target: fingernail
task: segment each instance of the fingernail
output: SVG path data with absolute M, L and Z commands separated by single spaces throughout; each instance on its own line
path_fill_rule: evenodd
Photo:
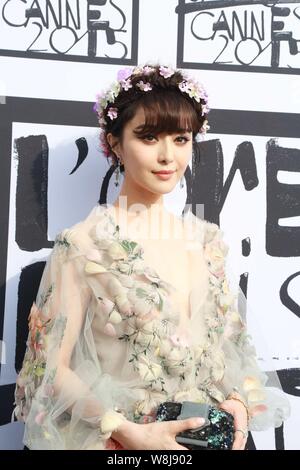
M 199 426 L 199 425 L 203 425 L 205 421 L 205 419 L 203 418 L 196 418 L 196 422 L 195 424 Z

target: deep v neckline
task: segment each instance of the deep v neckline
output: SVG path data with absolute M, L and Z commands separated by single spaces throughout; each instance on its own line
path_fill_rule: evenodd
M 137 240 L 133 237 L 128 235 L 128 233 L 124 232 L 122 227 L 113 214 L 106 205 L 99 204 L 98 209 L 100 208 L 102 214 L 109 219 L 115 229 L 112 235 L 113 239 L 118 240 L 125 240 L 129 243 L 134 243 L 136 247 L 140 252 L 144 263 L 145 270 L 149 270 L 155 273 L 158 281 L 162 283 L 171 287 L 171 290 L 176 293 L 180 292 L 179 288 L 175 287 L 175 285 L 168 280 L 164 279 L 160 274 L 155 267 L 153 267 L 145 261 L 144 256 L 145 251 L 143 245 Z M 193 317 L 193 310 L 191 307 L 191 296 L 193 292 L 197 289 L 197 285 L 193 285 L 187 292 L 188 309 L 182 316 L 185 320 L 183 324 L 191 321 Z M 185 223 L 187 219 L 192 217 L 197 218 L 189 211 L 181 215 L 178 219 L 182 223 L 182 227 L 185 228 Z M 191 238 L 190 242 L 192 243 L 196 241 L 198 227 Z M 175 309 L 174 298 L 171 298 L 171 302 Z M 183 243 L 188 243 L 185 239 Z M 189 261 L 190 264 L 190 258 Z

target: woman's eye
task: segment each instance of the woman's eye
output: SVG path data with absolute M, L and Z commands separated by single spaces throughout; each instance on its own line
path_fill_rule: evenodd
M 143 139 L 141 140 L 146 140 L 150 142 L 154 142 L 152 141 L 156 139 L 156 137 L 154 135 L 150 134 L 140 137 Z M 185 143 L 189 141 L 189 139 L 187 137 L 183 136 L 179 136 L 175 139 L 181 143 Z
M 183 142 L 182 140 L 181 141 L 179 141 L 184 143 L 189 141 L 189 139 L 187 137 L 183 136 L 180 136 L 176 138 L 178 139 L 183 139 Z
M 144 140 L 148 140 L 150 138 L 154 138 L 152 139 L 156 138 L 152 135 L 151 134 L 147 135 L 146 135 L 141 138 Z M 150 141 L 152 141 L 151 139 Z

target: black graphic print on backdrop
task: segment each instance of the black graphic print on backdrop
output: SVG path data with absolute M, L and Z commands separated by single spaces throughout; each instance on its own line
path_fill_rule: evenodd
M 15 142 L 15 148 L 19 159 L 26 155 L 29 167 L 22 163 L 18 167 L 18 174 L 17 192 L 21 191 L 22 198 L 17 194 L 18 204 L 16 226 L 16 240 L 20 249 L 34 252 L 42 248 L 53 246 L 53 241 L 47 240 L 47 200 L 45 196 L 48 183 L 47 166 L 47 135 L 34 136 L 34 124 L 52 124 L 60 126 L 98 127 L 91 103 L 7 97 L 6 104 L 0 106 L 0 142 L 1 146 L 0 171 L 0 195 L 2 203 L 0 210 L 1 218 L 0 231 L 3 242 L 0 246 L 0 274 L 2 287 L 0 293 L 0 339 L 3 339 L 3 332 L 8 233 L 9 187 L 11 167 L 12 127 L 14 121 L 32 123 L 33 131 L 29 137 L 19 136 Z M 222 147 L 220 139 L 211 139 L 196 145 L 192 173 L 187 170 L 188 195 L 187 204 L 205 204 L 205 218 L 219 224 L 219 216 L 228 193 L 234 176 L 239 172 L 246 190 L 251 190 L 259 184 L 257 174 L 255 149 L 252 142 L 243 140 L 235 151 L 232 166 L 224 182 Z M 212 132 L 219 134 L 268 136 L 276 134 L 280 137 L 298 137 L 300 115 L 287 114 L 221 110 L 211 110 Z M 16 353 L 15 365 L 17 370 L 21 363 L 25 346 L 24 341 L 27 336 L 23 330 L 26 320 L 26 311 L 35 295 L 44 264 L 38 263 L 23 270 L 20 280 L 18 306 L 17 335 L 18 349 Z M 7 418 L 12 410 L 14 383 L 0 388 L 0 394 L 7 404 L 4 414 L 0 415 L 0 425 L 8 422 Z M 83 135 L 76 140 L 79 153 L 76 165 L 70 174 L 80 170 L 81 164 L 88 156 L 88 148 Z M 286 392 L 297 396 L 298 391 L 295 385 L 298 381 L 299 369 L 289 369 L 289 378 L 285 384 Z M 22 220 L 22 210 L 29 206 L 26 213 L 26 221 L 33 226 L 33 220 L 39 225 L 34 235 L 28 230 L 22 231 L 19 225 Z M 285 149 L 292 159 L 296 157 L 295 149 Z M 30 155 L 25 139 L 32 146 L 34 156 Z M 290 244 L 291 256 L 295 256 L 295 248 Z M 32 282 L 31 290 L 26 289 L 28 282 Z M 246 291 L 247 285 L 245 276 L 243 290 Z M 109 180 L 113 173 L 110 169 L 107 175 Z M 102 192 L 103 202 L 106 202 L 106 194 Z M 202 187 L 207 188 L 202 192 L 198 189 Z M 42 160 L 38 165 L 36 159 Z
M 294 0 L 190 0 L 179 0 L 175 11 L 178 15 L 177 67 L 255 72 L 260 72 L 300 74 L 300 38 L 299 34 L 300 10 L 300 0 Z
M 0 30 L 5 31 L 0 40 L 0 55 L 19 57 L 71 61 L 117 64 L 136 65 L 138 53 L 138 38 L 139 0 L 100 0 L 74 1 L 62 0 L 55 2 L 48 0 L 46 2 L 17 0 L 9 0 L 2 3 L 0 19 Z M 11 43 L 17 44 L 16 49 L 11 49 Z

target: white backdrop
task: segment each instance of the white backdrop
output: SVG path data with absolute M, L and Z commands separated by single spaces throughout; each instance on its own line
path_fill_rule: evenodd
M 109 166 L 97 148 L 98 135 L 92 110 L 95 94 L 115 80 L 117 71 L 124 66 L 153 62 L 185 69 L 201 81 L 207 90 L 212 111 L 206 140 L 217 140 L 221 143 L 224 161 L 224 182 L 230 173 L 237 148 L 242 142 L 251 142 L 254 150 L 258 182 L 247 191 L 237 170 L 220 213 L 220 225 L 230 246 L 229 261 L 238 274 L 249 272 L 248 299 L 251 310 L 260 313 L 260 331 L 252 317 L 248 317 L 248 327 L 256 346 L 263 370 L 281 370 L 292 407 L 292 416 L 284 425 L 283 436 L 275 438 L 274 430 L 253 434 L 256 449 L 300 449 L 297 437 L 300 421 L 299 376 L 300 338 L 298 331 L 300 296 L 300 273 L 288 284 L 288 295 L 295 303 L 293 312 L 283 301 L 279 291 L 287 278 L 298 271 L 300 250 L 289 236 L 277 243 L 275 232 L 270 233 L 271 243 L 267 250 L 266 229 L 269 201 L 267 195 L 275 188 L 267 158 L 267 143 L 274 137 L 280 148 L 287 149 L 288 169 L 278 170 L 277 180 L 285 185 L 277 206 L 272 204 L 272 217 L 278 215 L 279 225 L 291 227 L 291 232 L 300 225 L 300 150 L 299 116 L 300 104 L 299 76 L 300 72 L 300 2 L 277 2 L 276 9 L 253 2 L 220 1 L 210 2 L 171 0 L 123 0 L 103 1 L 103 6 L 94 6 L 89 1 L 1 1 L 0 38 L 1 102 L 0 108 L 1 124 L 1 153 L 1 247 L 2 279 L 7 282 L 1 298 L 2 338 L 3 342 L 0 381 L 1 408 L 0 417 L 0 449 L 22 449 L 22 424 L 8 422 L 11 409 L 11 391 L 16 378 L 16 333 L 20 275 L 23 268 L 46 259 L 51 249 L 48 243 L 44 245 L 19 243 L 22 223 L 16 228 L 19 215 L 16 195 L 20 190 L 29 206 L 33 201 L 20 182 L 29 168 L 23 160 L 20 145 L 36 138 L 47 145 L 47 191 L 42 191 L 47 207 L 46 238 L 52 242 L 57 232 L 84 218 L 98 200 L 102 182 Z M 177 188 L 164 198 L 169 209 L 180 213 L 185 203 L 186 187 L 182 190 Z M 76 165 L 83 137 L 88 148 L 88 155 L 75 172 L 70 174 Z M 251 252 L 248 257 L 242 254 L 241 241 L 251 239 Z M 85 110 L 87 121 L 71 112 L 73 103 Z M 107 196 L 109 203 L 118 195 L 116 188 L 110 183 Z M 92 27 L 92 15 L 100 22 L 99 30 Z M 238 121 L 238 131 L 233 120 L 227 123 L 228 116 Z M 32 154 L 32 163 L 42 155 Z M 63 117 L 58 110 L 66 110 Z M 282 203 L 286 212 L 282 216 Z

